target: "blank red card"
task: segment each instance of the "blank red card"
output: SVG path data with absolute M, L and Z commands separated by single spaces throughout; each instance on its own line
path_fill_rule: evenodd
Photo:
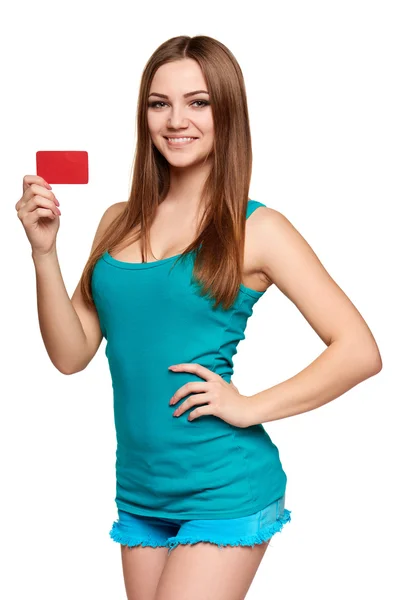
M 40 176 L 50 184 L 88 184 L 88 153 L 85 151 L 43 151 L 36 151 L 36 174 Z

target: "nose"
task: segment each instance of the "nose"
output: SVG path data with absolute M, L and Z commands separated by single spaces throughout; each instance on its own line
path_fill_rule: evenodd
M 182 113 L 183 113 L 183 109 L 179 109 L 179 107 L 177 107 L 171 111 L 171 115 L 168 120 L 168 126 L 175 129 L 179 129 L 187 127 L 187 119 L 185 119 Z

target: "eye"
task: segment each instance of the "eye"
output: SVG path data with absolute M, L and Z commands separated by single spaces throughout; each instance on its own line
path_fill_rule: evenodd
M 167 104 L 161 101 L 155 101 L 148 103 L 148 105 L 151 108 L 162 108 L 158 105 L 164 104 L 163 105 Z M 203 106 L 199 106 L 198 108 L 202 108 L 205 106 L 211 105 L 210 104 L 210 102 L 202 100 L 198 100 L 191 103 L 193 104 L 197 104 L 199 103 Z
M 206 106 L 210 104 L 208 101 L 198 100 L 199 101 L 194 101 L 193 104 L 198 103 L 203 104 L 201 105 Z M 200 108 L 202 108 L 201 106 Z
M 156 105 L 164 104 L 163 102 L 159 101 L 154 101 L 156 102 L 151 102 L 147 105 L 150 107 L 154 108 L 158 108 L 158 106 Z

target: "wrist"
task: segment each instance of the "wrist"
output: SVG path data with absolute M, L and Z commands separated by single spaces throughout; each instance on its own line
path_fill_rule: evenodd
M 255 425 L 260 423 L 257 419 L 256 403 L 254 395 L 246 396 L 241 395 L 246 405 L 246 418 L 245 427 L 249 427 Z
M 36 264 L 40 264 L 45 263 L 49 261 L 53 261 L 57 256 L 57 252 L 55 247 L 50 250 L 46 252 L 42 252 L 34 250 L 32 250 L 31 254 L 33 262 Z

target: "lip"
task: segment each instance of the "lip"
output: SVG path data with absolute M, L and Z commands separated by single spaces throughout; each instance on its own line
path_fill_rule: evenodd
M 197 139 L 199 139 L 195 136 L 183 135 L 172 135 L 168 136 L 162 136 L 167 139 L 168 138 L 173 138 L 177 139 L 175 138 L 186 137 L 191 137 Z
M 191 137 L 195 138 L 189 141 L 179 142 L 170 142 L 168 138 L 169 137 L 163 136 L 167 143 L 170 148 L 181 148 L 187 146 L 191 144 L 199 138 L 192 136 L 168 136 L 174 139 L 176 139 L 180 137 Z

